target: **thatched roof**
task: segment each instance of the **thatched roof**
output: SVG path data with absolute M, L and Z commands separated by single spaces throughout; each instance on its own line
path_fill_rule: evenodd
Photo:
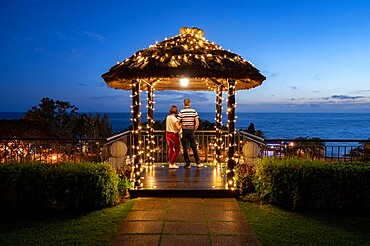
M 191 90 L 195 91 L 206 90 L 215 90 L 216 86 L 221 83 L 225 85 L 225 91 L 228 87 L 228 78 L 237 81 L 236 90 L 249 89 L 261 85 L 265 78 L 252 64 L 244 59 L 240 56 L 229 51 L 224 50 L 218 45 L 205 39 L 202 30 L 197 28 L 181 28 L 180 34 L 150 46 L 149 48 L 138 51 L 134 55 L 112 67 L 108 72 L 102 75 L 108 86 L 118 89 L 131 90 L 131 85 L 132 80 L 139 80 L 141 83 L 141 88 L 145 90 L 147 83 L 154 84 L 154 89 L 159 90 Z M 183 77 L 191 78 L 188 87 L 181 87 L 178 80 Z

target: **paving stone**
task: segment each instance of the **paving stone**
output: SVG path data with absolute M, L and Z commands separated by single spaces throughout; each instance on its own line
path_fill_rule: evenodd
M 112 241 L 112 245 L 138 246 L 143 245 L 147 246 L 156 245 L 176 245 L 181 246 L 212 245 L 216 246 L 251 245 L 261 246 L 252 229 L 246 220 L 235 199 L 229 198 L 138 198 L 133 207 L 124 220 L 115 239 Z
M 203 210 L 203 204 L 201 200 L 194 202 L 189 202 L 185 201 L 181 202 L 170 202 L 168 208 L 170 209 L 187 210 Z
M 213 221 L 245 221 L 245 217 L 243 212 L 241 211 L 223 211 L 213 210 L 209 210 L 205 212 L 207 216 L 208 220 Z
M 248 235 L 244 236 L 213 236 L 211 237 L 212 243 L 213 246 L 242 246 L 240 245 L 247 246 L 258 246 L 262 245 L 260 243 L 254 235 Z
M 154 198 L 147 199 L 143 198 L 139 198 L 135 203 L 132 208 L 132 210 L 163 210 L 167 209 L 168 203 L 169 198 L 165 198 L 153 199 Z
M 204 220 L 204 222 L 166 222 L 165 225 L 163 233 L 170 234 L 208 234 L 208 231 L 207 224 Z
M 162 238 L 161 242 L 161 246 L 172 246 L 176 245 L 181 246 L 190 246 L 188 245 L 195 246 L 204 246 L 211 245 L 209 237 L 206 235 L 163 235 Z
M 127 216 L 126 215 L 125 220 L 165 220 L 166 216 L 166 210 L 153 210 L 151 211 L 133 211 L 129 212 Z
M 174 210 L 170 210 L 170 209 L 168 210 L 167 219 L 169 221 L 205 221 L 206 219 L 205 215 L 203 211 L 192 211 Z
M 112 243 L 112 246 L 144 246 L 159 245 L 160 235 L 120 235 L 114 239 Z
M 170 198 L 170 202 L 172 203 L 179 202 L 179 203 L 186 202 L 203 202 L 203 199 L 201 198 L 192 198 L 176 197 L 172 197 L 174 198 Z
M 121 226 L 119 230 L 118 234 L 125 234 L 144 233 L 161 233 L 162 229 L 163 223 L 162 221 L 124 221 Z
M 240 208 L 236 201 L 235 200 L 233 201 L 210 201 L 204 202 L 204 206 L 206 210 L 240 210 Z
M 209 221 L 208 224 L 210 229 L 210 233 L 212 234 L 216 234 L 231 235 L 231 234 L 236 235 L 253 235 L 253 233 L 252 229 L 249 224 L 245 221 L 222 222 L 217 222 Z
M 203 198 L 203 200 L 205 203 L 210 202 L 236 202 L 235 198 L 225 198 L 219 197 L 221 198 Z

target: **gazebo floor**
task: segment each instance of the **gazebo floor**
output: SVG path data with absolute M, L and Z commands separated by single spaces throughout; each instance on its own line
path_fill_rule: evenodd
M 140 197 L 235 197 L 239 194 L 236 190 L 226 189 L 226 177 L 221 175 L 221 169 L 213 166 L 206 166 L 200 169 L 199 169 L 194 166 L 189 169 L 185 169 L 182 165 L 177 169 L 170 169 L 166 166 L 155 165 L 151 168 L 145 168 L 141 174 L 142 179 L 141 180 L 143 184 L 142 188 L 129 190 L 131 198 Z

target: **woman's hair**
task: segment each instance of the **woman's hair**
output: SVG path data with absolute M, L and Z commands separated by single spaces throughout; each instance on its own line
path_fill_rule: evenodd
M 178 113 L 178 109 L 177 106 L 173 105 L 170 107 L 169 113 L 172 114 L 177 114 Z

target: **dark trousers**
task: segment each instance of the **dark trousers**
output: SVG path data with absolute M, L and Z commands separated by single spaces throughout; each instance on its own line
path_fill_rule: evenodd
M 195 139 L 195 135 L 193 130 L 183 129 L 182 132 L 182 136 L 181 140 L 183 149 L 183 154 L 186 165 L 190 165 L 190 159 L 188 153 L 188 148 L 190 144 L 190 146 L 193 152 L 196 164 L 200 164 L 200 160 L 196 144 Z

